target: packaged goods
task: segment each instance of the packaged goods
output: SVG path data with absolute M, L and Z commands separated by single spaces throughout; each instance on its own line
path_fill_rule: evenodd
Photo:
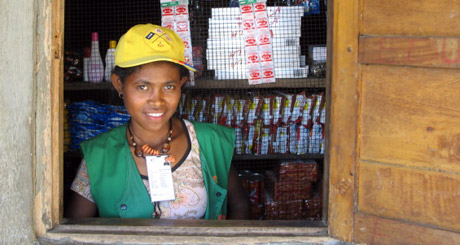
M 189 120 L 195 120 L 195 111 L 197 106 L 198 100 L 196 98 L 190 97 L 189 97 L 187 101 L 186 112 L 187 115 Z
M 265 190 L 265 182 L 264 177 L 262 174 L 258 173 L 252 173 L 248 179 L 249 197 L 251 209 L 251 213 L 252 219 L 256 220 L 260 220 L 263 219 L 264 215 Z
M 295 5 L 301 6 L 304 8 L 304 12 L 305 16 L 312 15 L 320 14 L 320 7 L 319 0 L 303 0 L 301 1 L 293 1 Z
M 83 75 L 82 68 L 80 53 L 67 51 L 65 52 L 64 53 L 64 80 L 68 82 L 77 81 L 81 81 L 84 74 Z
M 292 109 L 292 114 L 290 120 L 291 122 L 300 123 L 302 120 L 303 111 L 305 106 L 306 100 L 307 99 L 305 93 L 306 92 L 302 92 L 298 94 L 295 97 L 294 103 Z
M 314 161 L 293 160 L 291 161 L 284 161 L 280 163 L 277 167 L 278 176 L 278 180 L 284 182 L 294 179 L 301 182 L 316 182 L 318 179 L 318 164 Z
M 234 110 L 234 116 L 235 114 L 234 120 L 235 118 L 234 123 L 233 125 L 236 127 L 241 127 L 239 126 L 246 122 L 246 117 L 248 109 L 248 105 L 249 101 L 248 99 L 238 99 L 235 101 Z
M 303 12 L 303 7 L 267 7 L 265 0 L 248 4 L 239 4 L 240 8 L 212 8 L 212 15 L 209 20 L 208 43 L 206 54 L 208 69 L 215 70 L 215 78 L 219 80 L 238 79 L 248 79 L 251 85 L 255 84 L 276 82 L 276 78 L 304 78 L 308 76 L 308 67 L 300 67 L 300 48 L 299 39 L 301 35 L 301 19 Z M 289 52 L 286 48 L 295 48 Z M 257 49 L 257 56 L 255 50 L 250 47 Z
M 289 153 L 293 154 L 297 154 L 297 148 L 298 138 L 299 140 L 297 133 L 297 126 L 296 124 L 291 122 L 290 124 L 289 122 L 289 132 L 288 130 L 289 136 Z
M 325 77 L 326 73 L 326 68 L 327 50 L 326 46 L 322 45 L 310 45 L 308 51 L 309 49 L 309 52 L 310 74 L 314 77 Z
M 282 106 L 282 114 L 281 121 L 283 124 L 287 124 L 290 122 L 293 104 L 294 100 L 293 101 L 294 95 L 292 94 L 288 94 L 280 92 L 277 92 L 284 97 L 284 102 Z
M 223 104 L 224 104 L 221 121 L 221 124 L 224 125 L 231 127 L 232 125 L 234 115 L 233 113 L 233 109 L 235 101 L 231 96 L 226 96 Z
M 312 98 L 310 95 L 305 101 L 304 108 L 302 114 L 302 118 L 301 125 L 310 130 L 313 122 L 312 119 L 312 109 L 313 107 Z
M 273 103 L 273 98 L 270 96 L 265 96 L 264 98 L 263 96 L 263 101 L 261 113 L 261 116 L 260 116 L 263 120 L 263 125 L 266 126 L 271 125 L 273 121 L 273 117 L 272 115 L 273 111 L 272 110 Z
M 247 119 L 247 123 L 252 124 L 254 124 L 256 119 L 259 117 L 262 106 L 263 101 L 262 97 L 258 96 L 254 96 L 250 102 L 249 102 Z
M 304 202 L 303 200 L 274 201 L 269 193 L 266 194 L 266 199 L 264 207 L 265 212 L 264 213 L 264 220 L 302 220 L 304 211 L 303 212 Z
M 106 82 L 110 82 L 111 81 L 110 77 L 113 69 L 115 66 L 115 54 L 114 56 L 116 46 L 116 42 L 115 40 L 111 40 L 110 42 L 109 40 L 109 48 L 106 53 L 105 60 L 106 67 L 105 65 L 105 67 L 104 78 Z
M 288 130 L 288 126 L 284 125 L 277 127 L 276 137 L 277 141 L 277 151 L 275 152 L 282 154 L 286 154 L 288 151 Z
M 299 139 L 297 143 L 297 153 L 298 155 L 307 154 L 308 152 L 309 136 L 310 130 L 305 126 L 301 124 L 298 128 L 298 132 L 299 136 L 298 137 Z
M 255 205 L 264 204 L 265 181 L 265 176 L 259 173 L 252 173 L 249 177 L 248 181 L 249 193 L 249 197 L 251 205 Z
M 279 125 L 281 124 L 281 120 L 282 110 L 281 112 L 283 102 L 284 100 L 282 96 L 276 95 L 275 94 L 273 101 L 273 107 L 272 111 L 273 115 L 273 125 Z
M 236 128 L 238 142 L 235 147 L 235 154 L 310 154 L 324 154 L 326 108 L 324 97 L 321 93 L 307 96 L 305 92 L 294 94 L 288 94 L 275 91 L 261 95 L 257 94 L 247 95 L 243 97 L 239 95 L 228 95 L 224 96 L 216 94 L 206 97 L 194 96 L 183 94 L 179 102 L 178 113 L 181 118 L 203 122 L 210 122 Z
M 212 118 L 211 122 L 215 124 L 219 124 L 223 109 L 223 106 L 224 96 L 220 95 L 213 95 L 213 99 L 211 107 L 211 112 Z
M 103 104 L 92 101 L 84 101 L 82 102 L 78 102 L 72 103 L 67 106 L 66 107 L 69 113 L 69 118 L 68 119 L 71 142 L 69 149 L 73 150 L 79 148 L 80 143 L 120 125 L 127 123 L 129 121 L 130 117 L 124 106 L 116 106 Z
M 84 50 L 83 67 L 83 81 L 85 82 L 89 82 L 89 62 L 91 54 L 91 48 L 89 47 L 85 47 Z
M 318 154 L 321 152 L 322 138 L 322 127 L 318 122 L 314 122 L 312 128 L 312 129 L 310 132 L 309 143 L 309 147 L 308 152 L 310 153 L 314 153 Z
M 293 173 L 289 173 L 286 175 L 290 176 L 290 179 L 284 179 L 280 180 L 273 171 L 265 171 L 266 178 L 266 182 L 267 190 L 270 194 L 273 200 L 276 201 L 302 200 L 306 199 L 311 198 L 312 194 L 312 181 L 300 181 L 298 177 Z
M 234 153 L 237 154 L 242 154 L 243 152 L 243 137 L 242 128 L 238 128 L 240 127 L 236 128 L 235 129 L 235 149 Z
M 321 220 L 322 208 L 322 202 L 320 194 L 316 194 L 310 199 L 305 200 L 304 199 L 302 216 L 307 220 Z
M 245 124 L 243 128 L 243 138 L 244 146 L 243 150 L 244 154 L 252 154 L 253 152 L 254 137 L 255 127 L 254 125 L 246 124 Z
M 252 153 L 256 155 L 260 155 L 261 153 L 262 142 L 261 141 L 262 131 L 261 133 L 262 127 L 262 122 L 260 119 L 256 119 L 254 123 L 254 130 L 253 145 L 253 149 Z
M 181 97 L 179 101 L 178 109 L 178 113 L 182 118 L 187 119 L 187 116 L 185 112 L 186 104 L 187 97 L 190 95 L 183 93 L 182 92 Z
M 238 175 L 242 184 L 242 185 L 244 189 L 248 195 L 248 197 L 250 192 L 249 189 L 249 180 L 251 176 L 253 173 L 249 170 L 242 170 Z
M 104 77 L 104 67 L 99 48 L 99 37 L 97 32 L 93 32 L 92 34 L 91 49 L 91 54 L 88 67 L 89 67 L 88 73 L 89 81 L 93 83 L 98 83 L 103 81 Z
M 200 100 L 198 100 L 195 119 L 199 122 L 207 122 L 208 120 L 209 103 L 208 102 L 209 99 L 203 98 Z
M 199 46 L 194 46 L 196 47 L 192 47 L 193 67 L 194 66 L 196 70 L 195 74 L 195 78 L 199 78 L 202 76 L 203 68 L 204 70 L 203 63 L 203 47 Z
M 321 216 L 321 200 L 318 194 L 313 194 L 313 183 L 318 180 L 318 164 L 313 161 L 291 160 L 293 161 L 282 161 L 271 170 L 264 171 L 266 191 L 265 192 L 264 219 L 285 220 L 318 220 Z
M 262 127 L 261 132 L 261 142 L 260 153 L 261 155 L 268 154 L 273 154 L 272 141 L 271 127 Z

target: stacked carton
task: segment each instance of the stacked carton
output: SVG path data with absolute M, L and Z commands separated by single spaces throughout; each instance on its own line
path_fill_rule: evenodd
M 270 220 L 313 220 L 320 216 L 321 211 L 321 207 L 320 203 L 321 199 L 314 195 L 312 184 L 318 181 L 318 164 L 314 161 L 306 161 L 300 160 L 298 161 L 286 161 L 282 162 L 273 169 L 265 172 L 265 187 L 266 187 L 264 203 L 265 209 L 265 219 Z
M 212 8 L 212 16 L 209 20 L 209 34 L 207 42 L 207 68 L 210 70 L 215 70 L 215 78 L 219 80 L 232 79 L 248 79 L 247 65 L 245 52 L 244 29 L 240 26 L 245 24 L 241 16 L 239 8 Z M 275 65 L 275 78 L 305 78 L 308 74 L 308 67 L 301 67 L 300 60 L 300 53 L 301 19 L 304 11 L 302 7 L 294 6 L 290 7 L 267 7 L 268 18 L 272 44 L 273 57 Z

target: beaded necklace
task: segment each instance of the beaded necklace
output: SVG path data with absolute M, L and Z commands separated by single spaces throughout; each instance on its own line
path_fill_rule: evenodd
M 141 157 L 145 158 L 146 155 L 156 155 L 165 154 L 169 152 L 170 148 L 170 144 L 172 137 L 172 121 L 170 118 L 169 123 L 169 131 L 166 139 L 162 146 L 161 150 L 157 150 L 153 148 L 147 144 L 144 144 L 140 149 L 134 139 L 134 135 L 131 130 L 131 124 L 128 125 L 128 129 L 130 136 L 131 144 L 134 148 L 134 153 L 137 157 Z

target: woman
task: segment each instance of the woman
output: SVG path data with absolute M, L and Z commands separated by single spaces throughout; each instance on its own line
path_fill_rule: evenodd
M 120 95 L 131 118 L 130 122 L 82 143 L 81 147 L 84 155 L 79 171 L 72 185 L 75 192 L 66 211 L 67 217 L 105 217 L 195 219 L 247 219 L 249 215 L 248 199 L 235 170 L 231 165 L 234 142 L 234 133 L 232 129 L 213 124 L 191 122 L 173 117 L 181 96 L 181 88 L 188 78 L 189 71 L 195 69 L 185 63 L 184 44 L 176 33 L 166 28 L 150 24 L 135 26 L 121 37 L 115 52 L 115 68 L 111 77 L 112 83 Z M 172 201 L 163 196 L 153 203 L 151 198 L 162 191 L 150 190 L 150 185 L 155 187 L 159 180 L 167 180 L 172 175 L 172 184 L 163 186 L 166 191 L 173 194 Z M 152 166 L 150 174 L 146 162 L 152 163 L 158 154 L 167 156 L 165 163 L 170 163 L 172 173 L 162 172 Z

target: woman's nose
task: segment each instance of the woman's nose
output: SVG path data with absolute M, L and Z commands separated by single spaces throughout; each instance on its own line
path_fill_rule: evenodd
M 163 94 L 161 90 L 162 89 L 154 88 L 149 95 L 148 102 L 154 104 L 161 104 L 163 101 Z

